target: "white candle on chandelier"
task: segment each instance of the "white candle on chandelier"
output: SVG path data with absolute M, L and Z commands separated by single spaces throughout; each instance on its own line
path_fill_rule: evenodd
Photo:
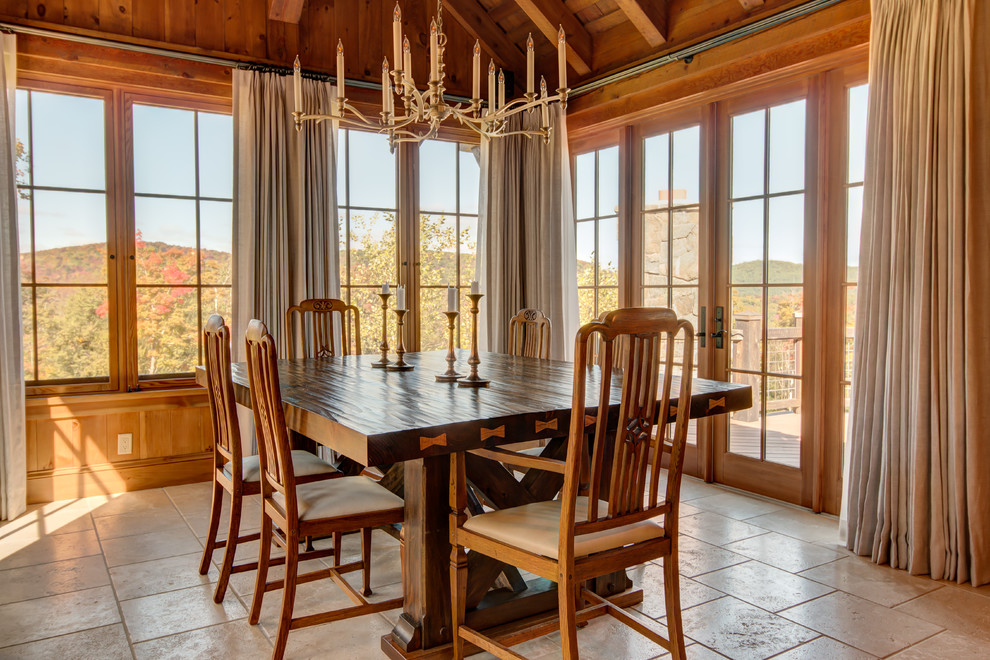
M 397 1 L 393 14 L 393 58 L 396 68 L 399 68 L 402 61 L 401 59 L 401 23 L 402 19 L 401 10 Z
M 535 67 L 534 58 L 534 44 L 531 32 L 527 40 L 527 86 L 526 90 L 527 94 L 533 94 L 534 90 Z
M 480 43 L 477 39 L 473 51 L 473 67 L 472 90 L 472 99 L 480 99 L 480 68 L 481 56 Z
M 413 80 L 412 72 L 410 43 L 409 42 L 408 37 L 404 37 L 403 42 L 403 73 L 404 79 L 408 80 L 411 84 Z
M 489 97 L 488 114 L 492 115 L 495 111 L 496 92 L 495 79 L 495 68 L 494 61 L 490 59 L 489 74 Z
M 480 289 L 478 281 L 472 281 L 471 284 L 470 290 L 472 295 L 475 295 L 480 293 Z
M 389 70 L 387 58 L 384 57 L 382 67 L 382 109 L 383 113 L 388 113 L 389 99 L 390 95 L 389 78 Z
M 430 29 L 430 61 L 431 65 L 430 74 L 430 82 L 439 82 L 439 70 L 438 43 L 439 39 L 436 21 L 432 19 Z
M 505 79 L 503 70 L 500 69 L 498 77 L 498 110 L 504 108 L 505 104 Z
M 541 126 L 546 129 L 549 125 L 548 112 L 548 105 L 544 103 L 541 107 L 542 122 Z M 548 95 L 547 85 L 544 77 L 541 76 L 540 90 L 541 98 L 546 99 Z
M 454 286 L 448 285 L 447 290 L 447 312 L 457 312 L 457 306 L 458 302 L 457 291 Z
M 297 55 L 294 61 L 293 73 L 294 91 L 295 111 L 302 112 L 302 91 L 301 68 L 299 57 Z
M 337 49 L 337 61 L 336 65 L 337 83 L 337 95 L 339 99 L 345 99 L 345 81 L 344 54 L 342 40 L 339 39 Z
M 559 89 L 566 89 L 566 37 L 562 26 L 561 26 L 558 33 L 558 57 L 559 79 Z
M 398 286 L 396 293 L 396 305 L 395 309 L 402 310 L 406 309 L 405 304 L 405 286 Z

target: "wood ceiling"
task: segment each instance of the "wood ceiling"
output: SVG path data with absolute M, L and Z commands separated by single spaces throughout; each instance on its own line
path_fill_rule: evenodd
M 391 55 L 391 16 L 394 0 L 0 0 L 0 20 L 194 52 L 224 55 L 271 64 L 289 65 L 298 52 L 305 68 L 334 74 L 334 47 L 340 38 L 345 45 L 348 78 L 378 81 L 382 56 Z M 447 36 L 448 92 L 465 95 L 470 93 L 470 49 L 477 38 L 488 56 L 520 80 L 525 74 L 525 41 L 531 32 L 535 41 L 537 75 L 544 74 L 551 88 L 556 87 L 556 31 L 561 24 L 567 33 L 570 87 L 580 83 L 713 36 L 802 3 L 807 0 L 443 0 Z M 404 30 L 413 44 L 415 79 L 425 80 L 428 24 L 436 12 L 435 0 L 402 0 Z

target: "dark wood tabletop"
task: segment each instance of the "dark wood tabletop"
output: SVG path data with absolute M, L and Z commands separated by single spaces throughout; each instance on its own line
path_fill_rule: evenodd
M 356 355 L 325 359 L 280 360 L 280 378 L 288 427 L 333 448 L 363 465 L 380 465 L 477 448 L 534 439 L 566 436 L 570 417 L 574 367 L 572 363 L 489 353 L 481 354 L 480 374 L 492 381 L 490 388 L 472 389 L 436 381 L 433 376 L 446 370 L 445 351 L 406 353 L 405 360 L 417 368 L 406 372 L 388 372 L 370 367 L 378 355 Z M 743 409 L 753 405 L 750 386 L 695 378 L 690 413 L 693 419 Z M 246 364 L 238 363 L 232 366 L 236 397 L 241 404 L 250 405 Z M 596 414 L 599 369 L 592 367 L 588 382 L 588 415 Z M 621 371 L 616 371 L 612 383 L 612 413 L 617 415 L 621 391 Z M 458 351 L 459 362 L 466 362 L 468 351 Z M 675 377 L 673 391 L 680 387 Z

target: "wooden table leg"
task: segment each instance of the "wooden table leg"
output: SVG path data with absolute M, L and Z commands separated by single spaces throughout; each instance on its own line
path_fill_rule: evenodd
M 404 464 L 405 519 L 403 526 L 405 561 L 403 574 L 404 610 L 392 632 L 393 643 L 405 652 L 437 646 L 449 641 L 450 603 L 449 575 L 448 571 L 450 550 L 448 530 L 448 517 L 449 457 L 444 455 L 408 461 Z

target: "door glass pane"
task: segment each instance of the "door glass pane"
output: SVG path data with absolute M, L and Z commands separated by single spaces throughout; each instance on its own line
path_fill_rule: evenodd
M 452 217 L 422 213 L 420 217 L 420 281 L 422 285 L 457 285 L 457 259 L 458 239 L 456 216 Z
M 731 198 L 740 198 L 764 194 L 765 132 L 765 110 L 759 110 L 751 113 L 734 116 L 732 120 L 732 151 Z
M 669 196 L 669 134 L 665 133 L 645 139 L 643 145 L 644 190 L 643 209 L 648 210 L 667 207 Z
M 846 282 L 858 282 L 858 275 L 859 259 L 862 222 L 863 186 L 855 186 L 849 188 L 847 192 L 847 225 Z
M 133 109 L 134 137 L 134 178 L 135 192 L 192 196 L 196 194 L 195 147 L 195 119 L 193 111 L 134 104 Z
M 420 293 L 420 332 L 421 350 L 426 351 L 447 349 L 447 318 L 443 313 L 447 308 L 447 293 L 445 288 L 421 288 Z
M 477 243 L 477 232 L 478 218 L 474 216 L 460 216 L 460 248 L 461 252 L 460 273 L 460 285 L 469 287 L 471 282 L 476 279 Z
M 434 140 L 428 140 L 421 143 L 419 149 L 420 196 L 419 200 L 420 210 L 424 212 L 439 213 L 447 212 L 457 213 L 456 163 L 457 143 Z
M 769 160 L 770 194 L 804 189 L 805 151 L 805 101 L 803 99 L 794 102 L 770 108 L 770 151 Z
M 30 132 L 29 91 L 17 88 L 15 106 L 15 162 L 16 166 L 15 177 L 16 185 L 30 185 L 31 154 L 29 148 L 30 138 Z
M 479 202 L 480 166 L 478 158 L 480 147 L 460 143 L 459 149 L 460 183 L 460 213 L 478 214 Z
M 686 209 L 673 209 L 671 272 L 673 284 L 697 284 L 699 280 L 699 259 L 700 255 L 699 236 L 699 209 L 695 207 Z
M 589 152 L 576 156 L 575 188 L 576 204 L 576 218 L 581 219 L 595 217 L 595 152 Z
M 595 222 L 579 222 L 576 226 L 577 273 L 577 281 L 579 286 L 595 286 Z
M 233 238 L 232 227 L 232 202 L 202 201 L 200 205 L 201 275 L 203 284 L 232 284 L 232 258 L 231 247 Z
M 731 279 L 732 283 L 762 283 L 764 278 L 763 269 L 764 247 L 763 243 L 764 233 L 764 200 L 759 199 L 732 203 L 731 264 L 732 262 Z
M 668 211 L 646 213 L 644 217 L 644 228 L 643 283 L 648 286 L 664 285 L 668 284 L 669 227 L 668 222 Z
M 339 130 L 338 134 L 336 148 L 336 167 L 337 189 L 337 203 L 339 207 L 345 207 L 349 205 L 347 194 L 347 185 L 349 178 L 347 167 L 347 155 L 349 130 Z
M 655 287 L 647 287 L 643 289 L 643 305 L 649 307 L 669 307 L 668 294 L 669 289 L 665 287 L 661 288 Z
M 847 179 L 848 183 L 862 182 L 864 178 L 867 140 L 868 85 L 866 84 L 849 89 L 849 118 L 848 122 L 849 140 Z
M 104 100 L 42 92 L 31 92 L 33 152 L 30 156 L 35 186 L 44 186 L 101 190 L 105 188 L 106 171 L 105 162 Z
M 390 153 L 386 136 L 364 131 L 348 131 L 349 145 L 348 151 L 349 163 L 348 177 L 349 191 L 348 205 L 356 207 L 391 209 L 396 207 L 396 166 L 395 155 Z
M 219 314 L 229 323 L 231 322 L 232 310 L 232 299 L 231 288 L 228 286 L 204 286 L 201 291 L 201 304 L 202 314 L 201 319 L 204 324 L 211 314 Z
M 379 285 L 384 282 L 396 282 L 395 266 L 396 238 L 395 215 L 390 212 L 366 211 L 359 210 L 350 212 L 350 284 Z
M 804 227 L 804 194 L 797 194 L 769 199 L 768 256 L 768 275 L 769 283 L 803 283 Z
M 800 375 L 803 343 L 803 287 L 768 287 L 767 372 Z
M 618 218 L 607 218 L 599 221 L 598 258 L 598 283 L 602 286 L 618 286 L 618 252 L 619 248 L 618 235 Z
M 618 175 L 619 171 L 618 162 L 618 146 L 599 150 L 599 176 L 598 215 L 603 216 L 614 215 L 618 213 Z
M 674 132 L 673 157 L 673 182 L 672 203 L 676 205 L 698 204 L 700 200 L 700 126 L 696 126 Z
M 732 368 L 756 371 L 762 371 L 763 316 L 763 289 L 756 287 L 732 287 L 731 314 L 731 345 L 730 362 Z
M 32 288 L 21 288 L 21 307 L 23 334 L 23 339 L 22 343 L 23 353 L 24 376 L 26 381 L 32 381 L 36 379 L 34 368 L 34 323 L 32 293 Z
M 369 354 L 378 354 L 382 336 L 382 305 L 378 287 L 353 287 L 349 289 L 350 303 L 358 307 L 362 324 L 362 353 Z M 388 342 L 390 350 L 394 351 L 396 344 L 396 327 L 395 314 L 390 311 L 386 317 Z M 390 308 L 394 308 L 395 300 L 394 294 L 389 302 Z M 462 307 L 462 311 L 467 308 Z
M 98 287 L 37 287 L 37 304 L 38 380 L 104 378 L 109 376 L 109 307 L 106 286 Z
M 232 117 L 228 115 L 200 112 L 198 116 L 200 195 L 204 197 L 229 198 L 233 197 L 233 170 L 231 166 L 233 150 L 233 138 Z
M 591 288 L 578 289 L 578 296 L 580 323 L 584 324 L 596 319 L 595 308 L 595 289 Z
M 196 202 L 193 200 L 135 197 L 135 252 L 137 284 L 180 284 L 195 283 L 197 274 L 196 251 Z
M 107 282 L 107 242 L 106 197 L 101 193 L 89 193 L 34 190 L 35 224 L 35 259 L 36 281 L 42 283 L 83 283 L 94 284 Z
M 801 380 L 775 377 L 766 377 L 766 460 L 772 462 L 800 468 L 801 422 Z
M 697 328 L 698 324 L 697 311 L 698 313 L 698 289 L 693 287 L 675 287 L 671 289 L 672 307 L 678 318 L 687 320 L 691 323 L 693 327 Z
M 846 286 L 845 303 L 845 324 L 844 347 L 844 373 L 843 378 L 846 382 L 852 380 L 854 332 L 856 313 L 858 287 L 854 285 Z
M 759 460 L 762 456 L 762 444 L 761 440 L 762 428 L 762 377 L 757 375 L 738 373 L 732 373 L 732 383 L 748 385 L 752 388 L 753 407 L 730 413 L 729 434 L 729 452 Z
M 20 195 L 17 201 L 18 225 L 19 261 L 21 282 L 28 283 L 32 281 L 32 269 L 33 265 L 32 250 L 31 207 L 30 194 L 29 190 L 19 190 Z

